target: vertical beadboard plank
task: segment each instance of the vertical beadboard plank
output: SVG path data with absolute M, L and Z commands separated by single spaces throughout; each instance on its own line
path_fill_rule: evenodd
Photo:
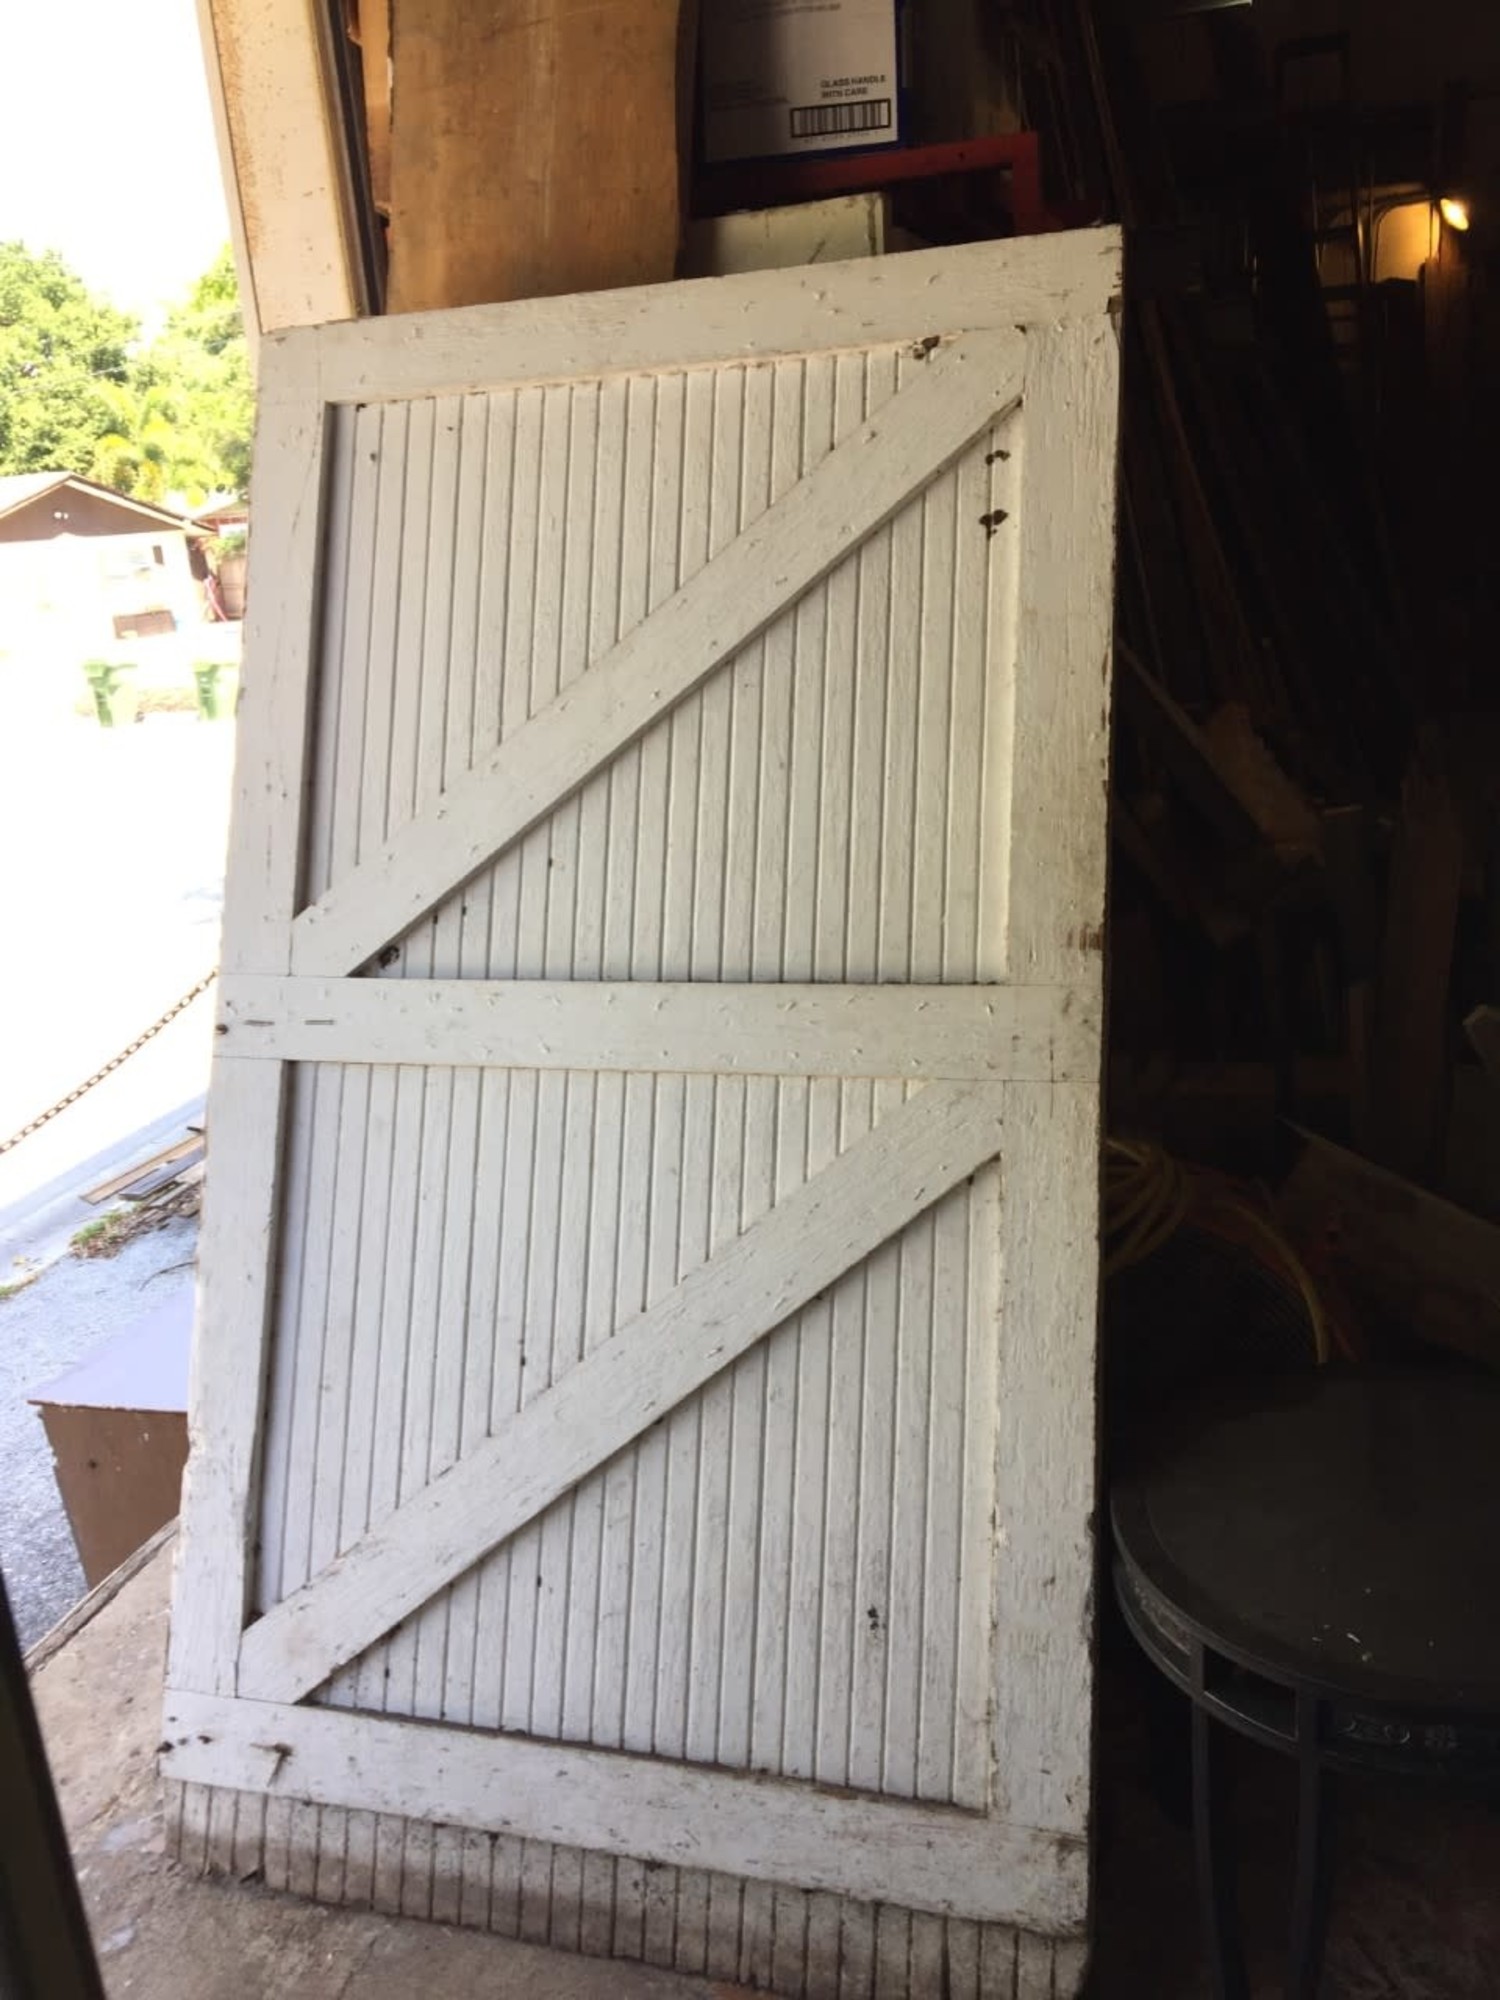
M 1003 1994 L 1005 2000 L 1055 2000 L 1054 1967 L 1054 1945 L 1051 1939 L 1027 1932 L 1010 1934 L 1011 1984 L 982 1985 L 983 2000 L 991 2000 L 992 1994 Z M 985 1926 L 985 1945 L 998 1927 Z
M 916 851 L 915 792 L 919 740 L 921 641 L 924 606 L 924 501 L 919 495 L 902 508 L 891 523 L 883 770 L 879 786 L 882 827 L 876 977 L 887 981 L 913 977 L 914 875 Z
M 873 1990 L 877 2000 L 910 2000 L 916 1990 L 911 1981 L 912 1916 L 910 1912 L 894 1903 L 884 1903 L 875 1912 L 875 1960 Z
M 667 1443 L 665 1425 L 658 1423 L 635 1445 L 629 1546 L 624 1555 L 628 1597 L 619 1744 L 625 1748 L 648 1753 L 654 1744 L 665 1530 Z M 661 1240 L 654 1169 L 657 1080 L 637 1073 L 625 1079 L 621 1150 L 622 1209 L 618 1245 L 616 1295 L 621 1318 L 644 1309 L 653 1294 L 647 1259 L 653 1243 Z
M 676 1937 L 672 1959 L 679 1972 L 711 1972 L 709 1932 L 713 1877 L 700 1868 L 680 1868 L 676 1873 Z
M 937 981 L 943 977 L 947 847 L 952 598 L 956 539 L 956 481 L 949 471 L 930 483 L 923 500 L 923 560 L 919 682 L 913 801 L 912 934 L 911 979 L 916 982 Z
M 761 735 L 757 789 L 757 825 L 753 893 L 753 933 L 750 977 L 767 980 L 782 978 L 788 895 L 788 855 L 793 716 L 793 666 L 796 613 L 785 613 L 769 627 L 761 642 L 760 697 Z M 800 361 L 778 363 L 770 373 L 772 388 L 770 497 L 773 502 L 790 490 L 800 475 L 803 414 L 804 367 Z
M 722 1598 L 717 1683 L 717 1761 L 740 1769 L 749 1765 L 757 1593 L 761 1546 L 765 1358 L 763 1344 L 703 1391 L 705 1441 L 714 1434 L 710 1407 L 722 1413 L 723 1456 L 721 1554 Z M 746 1175 L 754 1143 L 759 1179 L 769 1180 L 773 1135 L 761 1119 L 752 1127 L 747 1117 L 748 1081 L 740 1076 L 719 1079 L 715 1141 L 714 1248 L 731 1241 L 745 1227 Z
M 828 609 L 827 582 L 805 593 L 792 612 L 791 651 L 792 712 L 785 875 L 787 891 L 782 921 L 781 977 L 792 982 L 816 977 L 819 928 L 815 889 L 818 884 L 822 778 L 825 760 L 823 740 L 824 662 Z M 802 472 L 831 448 L 834 422 L 834 360 L 822 357 L 806 361 L 803 391 Z
M 875 1990 L 875 1913 L 873 1905 L 845 1897 L 841 1899 L 839 1920 L 840 1940 L 840 1976 L 838 1990 L 839 2000 L 871 2000 Z
M 502 598 L 497 591 L 493 615 L 482 606 L 482 630 L 503 619 L 502 637 L 497 648 L 481 647 L 480 662 L 493 661 L 495 717 L 493 727 L 484 730 L 483 682 L 476 694 L 475 758 L 522 726 L 532 712 L 532 662 L 538 589 L 539 511 L 536 498 L 541 478 L 545 390 L 527 389 L 515 395 L 506 514 L 505 590 Z M 532 848 L 524 842 L 499 859 L 488 872 L 488 976 L 496 979 L 519 976 L 521 961 L 520 912 L 523 875 Z M 536 889 L 528 879 L 533 904 Z
M 929 1212 L 908 1227 L 898 1248 L 897 1267 L 899 1346 L 895 1374 L 888 1610 L 889 1665 L 882 1745 L 881 1789 L 902 1796 L 920 1796 L 919 1765 L 923 1682 L 930 1651 L 939 1655 L 948 1635 L 939 1631 L 930 1650 L 924 1619 L 924 1584 L 932 1562 L 951 1572 L 955 1541 L 929 1548 L 928 1511 L 932 1488 L 953 1477 L 951 1465 L 934 1449 L 931 1399 L 934 1369 L 932 1307 L 933 1218 Z
M 725 1573 L 730 1444 L 731 1384 L 723 1375 L 669 1419 L 673 1434 L 673 1491 L 692 1512 L 692 1560 L 685 1668 L 687 1709 L 683 1754 L 696 1761 L 717 1761 L 724 1637 Z M 723 1088 L 733 1080 L 691 1075 L 686 1082 L 679 1252 L 679 1276 L 696 1267 L 735 1230 L 727 1221 L 731 1187 L 737 1216 L 739 1156 L 726 1146 L 720 1120 Z M 688 1478 L 688 1439 L 692 1441 L 691 1487 Z M 675 1474 L 680 1462 L 684 1476 L 679 1490 Z M 677 1457 L 679 1431 L 682 1435 L 681 1460 Z
M 401 1915 L 430 1921 L 433 1911 L 435 1829 L 428 1823 L 408 1818 L 405 1822 L 401 1869 Z
M 854 813 L 854 773 L 857 639 L 861 612 L 862 566 L 856 554 L 833 568 L 822 587 L 827 612 L 822 664 L 821 794 L 815 875 L 814 978 L 838 981 L 846 977 L 849 944 L 850 862 Z M 865 409 L 865 357 L 857 354 L 839 356 L 835 362 L 834 439 L 839 443 L 861 424 Z
M 515 1836 L 497 1835 L 492 1841 L 490 1928 L 499 1935 L 514 1938 L 522 1936 L 522 1897 L 523 1867 L 527 1843 Z
M 1021 425 L 1014 415 L 992 430 L 984 454 L 989 477 L 984 509 L 988 517 L 1003 516 L 988 562 L 988 596 L 984 611 L 987 659 L 980 841 L 979 928 L 977 942 L 977 978 L 988 983 L 1004 977 L 1011 874 L 1012 785 L 1015 753 L 1014 718 L 1020 530 Z
M 707 1942 L 704 1969 L 710 1978 L 731 1981 L 737 1979 L 740 1962 L 744 1915 L 744 1896 L 748 1885 L 739 1879 L 715 1872 L 708 1876 Z
M 946 850 L 944 870 L 946 888 L 943 978 L 969 984 L 976 976 L 980 906 L 983 761 L 986 743 L 986 706 L 991 673 L 986 632 L 990 566 L 997 537 L 1006 532 L 1006 524 L 984 524 L 990 479 L 982 444 L 968 450 L 949 475 L 955 491 L 956 525 L 951 594 Z
M 825 1488 L 822 1507 L 824 1537 L 816 1772 L 819 1782 L 840 1785 L 849 1783 L 853 1685 L 857 1645 L 856 1622 L 869 1608 L 857 1602 L 859 1471 L 863 1413 L 866 1305 L 866 1270 L 858 1266 L 844 1273 L 832 1288 Z M 827 1139 L 819 1140 L 819 1126 L 824 1123 L 838 1134 L 833 1150 L 842 1150 L 850 1136 L 843 1122 L 842 1086 L 819 1078 L 811 1086 L 814 1158 L 827 1157 Z
M 850 790 L 851 812 L 847 878 L 846 977 L 857 982 L 876 979 L 879 969 L 883 816 L 879 804 L 886 757 L 886 683 L 888 674 L 891 576 L 891 533 L 888 526 L 877 530 L 861 547 L 856 558 L 856 630 Z M 895 356 L 886 354 L 867 357 L 867 399 L 871 410 L 883 404 L 895 390 Z
M 611 1950 L 613 1956 L 628 1960 L 638 1960 L 643 1956 L 647 1869 L 644 1863 L 634 1858 L 620 1857 L 616 1863 L 614 1922 Z
M 350 1907 L 373 1907 L 374 1897 L 377 1815 L 365 1809 L 354 1809 L 347 1814 L 344 1889 L 344 1900 Z
M 581 1903 L 583 1883 L 583 1854 L 579 1848 L 559 1845 L 552 1848 L 552 1872 L 549 1896 L 549 1921 L 548 1942 L 556 1949 L 577 1953 L 581 1947 Z
M 217 1876 L 227 1876 L 232 1872 L 238 1795 L 233 1790 L 213 1788 L 208 1791 L 203 1841 L 202 1872 Z
M 521 1845 L 519 1892 L 519 1936 L 527 1942 L 544 1944 L 550 1941 L 552 1914 L 552 1874 L 555 1849 L 546 1841 L 526 1839 Z
M 361 754 L 356 780 L 358 803 L 354 849 L 355 860 L 377 849 L 385 836 L 390 786 L 393 721 L 396 691 L 396 656 L 405 577 L 402 550 L 406 526 L 403 502 L 411 405 L 392 403 L 381 405 L 374 543 L 371 556 L 371 601 Z
M 660 1581 L 653 1592 L 657 1606 L 655 1687 L 648 1690 L 652 1700 L 651 1746 L 659 1754 L 681 1756 L 686 1741 L 696 1504 L 697 1410 L 694 1405 L 665 1416 L 656 1428 L 664 1447 L 660 1541 Z M 657 1078 L 651 1174 L 651 1210 L 647 1278 L 652 1301 L 675 1286 L 681 1266 L 681 1240 L 691 1216 L 685 1217 L 684 1163 L 687 1156 L 687 1080 L 678 1075 Z M 643 1509 L 637 1528 L 637 1561 L 641 1556 L 648 1518 Z M 693 1194 L 692 1209 L 707 1208 L 704 1182 Z
M 378 404 L 341 413 L 351 435 L 352 463 L 347 504 L 346 555 L 337 654 L 325 650 L 318 682 L 324 723 L 335 739 L 327 794 L 315 794 L 316 839 L 309 852 L 308 894 L 317 895 L 357 860 L 359 800 L 367 717 L 367 686 L 370 658 L 380 486 L 382 411 Z
M 263 1882 L 268 1889 L 286 1891 L 290 1889 L 291 1869 L 290 1837 L 293 1802 L 285 1798 L 267 1797 L 263 1843 Z
M 916 1791 L 923 1798 L 945 1800 L 955 1797 L 955 1764 L 958 1742 L 956 1673 L 959 1627 L 965 1611 L 959 1585 L 966 1524 L 963 1503 L 968 1341 L 963 1318 L 967 1302 L 966 1269 L 969 1251 L 969 1205 L 967 1199 L 949 1195 L 918 1228 L 927 1236 L 928 1254 L 925 1268 L 910 1260 L 912 1284 L 909 1300 L 913 1327 L 924 1317 L 931 1356 L 926 1441 L 928 1468 L 923 1556 L 918 1572 L 925 1643 L 921 1656 L 919 1729 L 916 1763 Z
M 325 577 L 318 619 L 318 667 L 311 691 L 310 785 L 305 865 L 306 893 L 314 899 L 325 892 L 331 881 L 331 842 L 338 795 L 339 719 L 346 667 L 345 652 L 355 580 L 363 574 L 355 565 L 354 530 L 354 495 L 360 479 L 356 449 L 357 413 L 346 407 L 334 407 L 326 415 L 328 473 Z
M 311 1156 L 316 1141 L 319 1096 L 331 1093 L 336 1107 L 342 1073 L 332 1065 L 296 1065 L 290 1070 L 286 1089 L 283 1217 L 265 1413 L 257 1560 L 251 1603 L 263 1610 L 307 1579 L 305 1518 L 312 1505 L 305 1481 L 297 1477 L 305 1462 L 309 1428 L 316 1423 L 320 1336 L 313 1330 L 304 1340 L 301 1329 L 324 1327 L 329 1213 L 334 1175 L 325 1172 L 313 1183 Z
M 467 1829 L 462 1834 L 457 1914 L 454 1919 L 461 1927 L 488 1931 L 491 1927 L 491 1839 L 483 1830 Z
M 576 1600 L 569 1658 L 569 1704 L 579 1734 L 598 1744 L 618 1746 L 622 1738 L 630 1642 L 631 1553 L 633 1543 L 637 1453 L 625 1452 L 598 1474 L 599 1512 L 595 1565 L 596 1585 L 591 1615 L 584 1617 Z M 586 1344 L 590 1350 L 610 1335 L 620 1320 L 617 1292 L 622 1212 L 628 1201 L 622 1176 L 622 1157 L 625 1134 L 625 1076 L 613 1073 L 597 1078 L 593 1189 L 590 1219 Z M 586 1711 L 574 1707 L 581 1671 L 587 1667 L 590 1700 Z M 582 1515 L 575 1516 L 575 1549 L 583 1547 Z
M 584 1851 L 581 1858 L 582 1872 L 578 1949 L 585 1954 L 598 1957 L 609 1955 L 614 1931 L 614 1881 L 616 1864 L 613 1856 Z
M 234 1878 L 239 1881 L 258 1880 L 262 1875 L 266 1802 L 263 1794 L 242 1792 L 239 1798 L 235 1829 L 235 1841 L 232 1866 Z M 347 1837 L 344 1895 L 348 1898 Z
M 806 1978 L 806 1953 L 808 1906 L 808 1892 L 777 1883 L 772 1885 L 771 1955 L 768 1985 L 775 1992 L 801 1994 L 809 1990 Z
M 880 1790 L 884 1780 L 885 1710 L 892 1645 L 890 1626 L 890 1539 L 892 1508 L 899 1293 L 899 1245 L 888 1242 L 867 1259 L 864 1271 L 863 1343 L 857 1455 L 852 1483 L 855 1495 L 853 1659 L 849 1730 L 849 1783 L 863 1789 Z M 870 1123 L 869 1085 L 844 1087 L 859 1104 L 861 1127 Z M 898 1675 L 907 1664 L 897 1661 Z
M 718 977 L 735 982 L 750 979 L 755 963 L 756 868 L 761 810 L 762 694 L 766 671 L 766 646 L 764 636 L 737 654 L 727 672 L 730 705 L 729 756 L 725 830 L 723 930 Z M 765 368 L 750 371 L 743 380 L 742 441 L 739 470 L 738 524 L 741 528 L 764 513 L 772 493 L 774 375 Z
M 963 1455 L 961 1575 L 967 1585 L 960 1600 L 955 1675 L 954 1803 L 982 1809 L 988 1800 L 983 1773 L 994 1752 L 987 1742 L 995 1667 L 993 1618 L 983 1616 L 983 1576 L 1000 1565 L 995 1546 L 995 1524 L 1002 1511 L 997 1489 L 997 1426 L 997 1355 L 1005 1324 L 1000 1308 L 1002 1216 L 999 1170 L 991 1165 L 973 1176 L 965 1215 L 962 1189 L 947 1197 L 966 1231 L 967 1292 L 956 1286 L 956 1323 L 966 1328 Z M 957 1218 L 952 1226 L 956 1264 L 962 1234 Z M 938 1325 L 946 1308 L 940 1298 L 937 1307 Z M 1007 1108 L 1006 1137 L 1011 1136 Z
M 681 1871 L 658 1864 L 647 1864 L 642 1955 L 646 1963 L 665 1967 L 675 1964 L 686 1969 L 702 1969 L 703 1929 L 706 1912 L 706 1878 L 691 1871 Z M 695 1908 L 693 1884 L 704 1884 L 701 1905 Z
M 948 1982 L 948 1960 L 945 1919 L 927 1912 L 912 1912 L 910 1919 L 909 1991 L 912 2000 L 919 2000 L 919 1996 L 944 1993 L 950 1990 Z
M 735 1975 L 741 1984 L 755 1990 L 768 1990 L 772 1986 L 776 1891 L 769 1882 L 748 1879 L 743 1885 L 738 1964 Z
M 793 1491 L 798 1412 L 798 1333 L 795 1324 L 779 1327 L 764 1344 L 755 1378 L 747 1383 L 745 1362 L 737 1369 L 736 1397 L 748 1386 L 759 1399 L 759 1460 L 754 1522 L 731 1528 L 732 1543 L 744 1536 L 755 1557 L 743 1586 L 744 1617 L 749 1621 L 745 1640 L 731 1642 L 731 1654 L 742 1643 L 750 1694 L 747 1760 L 752 1769 L 780 1769 L 782 1746 L 782 1720 L 786 1701 L 793 1536 Z M 775 1200 L 779 1146 L 780 1082 L 771 1078 L 751 1078 L 747 1084 L 745 1221 L 769 1212 Z
M 1090 1962 L 1090 1943 L 1086 1937 L 1051 1940 L 1053 1963 L 1052 1972 L 1054 2000 L 1079 2000 L 1087 1981 Z
M 619 520 L 613 537 L 606 526 L 599 537 L 601 552 L 613 551 L 614 637 L 620 637 L 643 619 L 650 585 L 651 520 L 654 496 L 651 483 L 655 418 L 655 380 L 635 378 L 606 388 L 600 439 L 613 441 L 617 422 L 622 430 L 617 444 L 621 459 L 617 498 L 610 503 Z M 607 980 L 631 977 L 635 929 L 635 894 L 640 830 L 642 745 L 630 745 L 611 765 L 605 777 L 607 792 L 601 976 Z
M 673 798 L 672 757 L 676 717 L 663 718 L 646 733 L 640 744 L 636 865 L 632 900 L 634 935 L 630 976 L 650 980 L 664 976 L 669 834 Z M 678 573 L 678 527 L 681 504 L 686 408 L 686 380 L 681 374 L 656 378 L 651 409 L 653 443 L 650 474 L 648 611 L 666 601 L 676 588 Z
M 980 2000 L 980 1924 L 951 1917 L 947 1922 L 947 1965 L 949 1988 L 954 2000 Z
M 819 1693 L 823 1643 L 824 1541 L 826 1502 L 832 1304 L 827 1295 L 804 1308 L 796 1322 L 797 1363 L 796 1420 L 792 1477 L 792 1542 L 786 1601 L 786 1668 L 780 1720 L 781 1748 L 779 1768 L 788 1775 L 811 1778 L 818 1768 Z M 813 1125 L 813 1086 L 805 1079 L 783 1079 L 779 1086 L 777 1197 L 825 1167 L 836 1148 L 836 1133 L 825 1116 Z M 819 1092 L 820 1105 L 833 1102 L 827 1091 Z
M 450 564 L 446 545 L 433 548 L 431 512 L 437 409 L 434 399 L 423 399 L 408 406 L 401 513 L 401 540 L 391 696 L 385 802 L 380 826 L 369 830 L 378 843 L 410 819 L 416 805 L 421 737 L 420 721 L 426 698 L 428 596 L 433 580 L 433 558 L 441 578 Z
M 837 1996 L 840 1992 L 840 1971 L 842 1962 L 841 1897 L 825 1892 L 813 1892 L 808 1895 L 806 1946 L 807 1989 L 811 1994 Z

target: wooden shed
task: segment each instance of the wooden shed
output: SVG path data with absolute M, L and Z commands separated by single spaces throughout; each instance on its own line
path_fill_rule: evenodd
M 1088 1939 L 1100 1031 L 1120 241 L 1105 229 L 297 328 L 261 340 L 251 596 L 216 1049 L 189 1470 L 163 1732 L 182 1854 L 304 1890 L 806 1994 L 1074 1995 Z

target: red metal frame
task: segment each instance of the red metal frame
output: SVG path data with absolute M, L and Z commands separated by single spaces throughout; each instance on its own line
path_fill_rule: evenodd
M 926 146 L 897 146 L 877 150 L 798 155 L 700 169 L 694 189 L 694 213 L 703 216 L 882 189 L 899 182 L 957 174 L 1008 171 L 1007 201 L 1017 234 L 1043 233 L 1068 224 L 1048 210 L 1042 198 L 1038 133 L 1028 130 Z

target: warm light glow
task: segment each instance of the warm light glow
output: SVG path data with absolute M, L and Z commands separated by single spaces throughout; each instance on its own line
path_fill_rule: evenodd
M 1441 197 L 1439 204 L 1439 210 L 1444 221 L 1456 231 L 1467 231 L 1470 226 L 1470 215 L 1467 203 L 1458 197 Z

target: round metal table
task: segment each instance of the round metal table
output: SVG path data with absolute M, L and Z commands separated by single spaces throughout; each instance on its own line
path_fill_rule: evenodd
M 1318 1991 L 1331 1881 L 1330 1773 L 1361 1772 L 1500 1791 L 1500 1384 L 1472 1375 L 1327 1370 L 1236 1389 L 1169 1422 L 1112 1488 L 1116 1591 L 1126 1621 L 1145 1653 L 1191 1700 L 1193 1822 L 1200 1903 L 1215 2000 L 1248 2000 L 1224 1783 L 1222 1726 L 1296 1758 L 1301 1775 L 1286 1993 L 1308 2000 Z

